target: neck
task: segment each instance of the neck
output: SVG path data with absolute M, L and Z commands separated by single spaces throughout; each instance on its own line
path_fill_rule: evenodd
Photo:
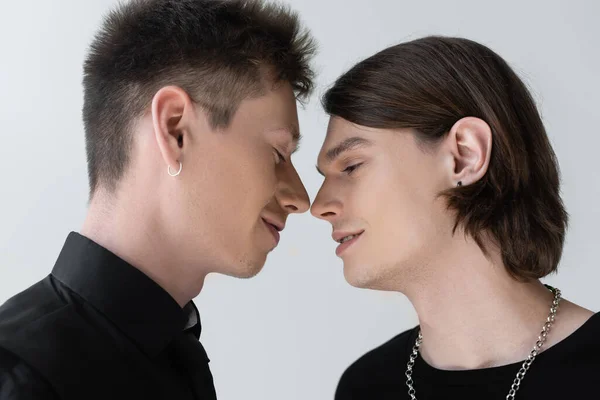
M 435 272 L 431 278 L 424 278 L 419 282 L 419 286 L 405 291 L 417 311 L 423 338 L 421 355 L 430 365 L 442 369 L 475 369 L 509 364 L 525 359 L 533 347 L 550 311 L 554 295 L 537 280 L 525 283 L 517 281 L 508 274 L 502 262 L 500 252 L 488 243 L 490 253 L 487 258 L 473 241 L 465 240 L 463 235 L 457 234 L 453 243 L 427 269 Z
M 160 209 L 154 209 L 143 195 L 138 198 L 127 196 L 128 200 L 124 201 L 122 195 L 117 202 L 116 196 L 100 190 L 92 198 L 85 221 L 81 230 L 81 234 L 102 246 L 138 269 L 153 280 L 173 297 L 178 304 L 182 307 L 199 294 L 202 288 L 206 274 L 196 271 L 178 258 L 178 252 L 172 250 L 177 248 L 163 232 L 160 218 L 151 216 L 160 216 Z

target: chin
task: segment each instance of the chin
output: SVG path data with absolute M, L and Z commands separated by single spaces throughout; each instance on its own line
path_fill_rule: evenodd
M 370 288 L 373 280 L 369 273 L 369 266 L 364 264 L 352 263 L 344 262 L 343 272 L 345 280 L 352 286 L 358 288 Z
M 348 263 L 344 262 L 344 276 L 346 281 L 352 286 L 357 288 L 387 291 L 395 290 L 391 286 L 393 273 L 385 273 L 385 269 L 380 266 L 369 264 Z
M 236 267 L 231 275 L 238 278 L 243 279 L 247 279 L 255 277 L 259 273 L 261 272 L 263 268 L 266 261 L 266 254 L 262 257 L 255 257 L 252 259 L 247 258 L 239 260 Z
M 249 279 L 255 277 L 259 273 L 261 272 L 263 267 L 261 266 L 252 265 L 248 265 L 245 269 L 241 270 L 240 273 L 235 277 L 242 279 Z

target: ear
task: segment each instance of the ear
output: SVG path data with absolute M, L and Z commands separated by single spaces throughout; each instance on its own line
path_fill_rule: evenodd
M 192 101 L 186 92 L 181 88 L 174 86 L 167 86 L 162 88 L 154 95 L 151 106 L 152 120 L 155 136 L 160 152 L 165 162 L 165 165 L 170 167 L 171 171 L 175 172 L 180 169 L 180 163 L 183 163 L 183 154 L 190 137 L 191 127 L 194 120 L 194 109 Z
M 492 145 L 492 133 L 488 124 L 480 118 L 472 117 L 465 117 L 456 122 L 450 131 L 445 141 L 447 146 L 447 152 L 451 167 L 449 173 L 449 177 L 452 186 L 465 185 L 473 184 L 482 178 L 488 170 L 491 155 Z

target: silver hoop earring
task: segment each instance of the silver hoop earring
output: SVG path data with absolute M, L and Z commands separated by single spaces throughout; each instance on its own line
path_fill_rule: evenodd
M 171 177 L 175 177 L 179 175 L 181 173 L 182 169 L 182 164 L 179 160 L 179 169 L 176 173 L 172 173 L 172 171 L 170 165 L 168 165 L 168 173 Z

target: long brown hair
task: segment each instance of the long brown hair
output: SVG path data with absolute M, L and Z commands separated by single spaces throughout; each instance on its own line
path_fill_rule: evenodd
M 538 279 L 556 270 L 561 257 L 568 217 L 560 196 L 558 164 L 535 103 L 525 85 L 501 57 L 485 46 L 468 39 L 431 36 L 390 47 L 360 62 L 340 77 L 324 96 L 322 102 L 326 112 L 363 126 L 387 129 L 412 128 L 423 146 L 431 145 L 443 138 L 458 120 L 468 116 L 481 118 L 490 126 L 493 138 L 491 159 L 486 175 L 476 183 L 442 192 L 447 199 L 449 207 L 457 212 L 456 228 L 461 224 L 485 252 L 482 237 L 488 232 L 500 247 L 505 266 L 514 277 L 521 280 Z

